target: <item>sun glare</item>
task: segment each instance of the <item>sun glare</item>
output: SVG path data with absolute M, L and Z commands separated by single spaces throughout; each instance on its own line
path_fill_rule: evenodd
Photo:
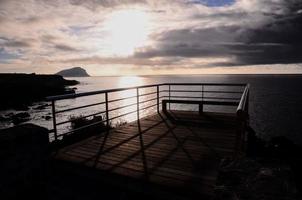
M 117 11 L 112 13 L 105 22 L 105 26 L 108 34 L 107 43 L 108 41 L 108 46 L 107 53 L 114 56 L 128 56 L 134 53 L 135 48 L 142 46 L 147 39 L 149 33 L 150 23 L 149 14 L 142 10 L 134 9 L 129 10 L 123 10 Z
M 142 77 L 134 76 L 123 76 L 125 77 L 120 77 L 118 84 L 118 87 L 130 87 L 142 85 L 144 84 L 143 78 Z

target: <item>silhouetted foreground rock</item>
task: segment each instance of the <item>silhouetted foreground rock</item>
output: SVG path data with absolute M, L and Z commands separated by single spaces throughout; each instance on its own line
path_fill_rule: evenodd
M 282 164 L 273 159 L 269 160 L 267 159 L 263 160 L 259 160 L 247 158 L 242 158 L 235 160 L 226 160 L 222 163 L 220 172 L 218 177 L 216 190 L 216 196 L 215 200 L 259 200 L 257 199 L 266 200 L 285 200 L 283 199 L 292 200 L 297 199 L 297 193 L 294 181 L 292 179 L 291 168 L 285 163 Z
M 260 199 L 265 200 L 285 200 L 301 199 L 302 184 L 302 148 L 283 136 L 273 138 L 269 141 L 264 141 L 257 137 L 254 131 L 250 129 L 248 134 L 247 157 L 235 159 L 226 159 L 222 162 L 217 182 L 216 192 L 216 196 L 215 200 L 256 200 Z
M 0 90 L 2 94 L 0 100 L 0 110 L 11 108 L 13 108 L 17 110 L 21 110 L 25 111 L 32 102 L 41 100 L 47 96 L 65 94 L 70 93 L 74 93 L 74 90 L 70 90 L 66 89 L 66 86 L 70 86 L 78 84 L 78 82 L 74 80 L 65 80 L 62 76 L 56 75 L 47 75 L 25 74 L 0 74 Z
M 24 197 L 34 194 L 42 193 L 46 189 L 44 184 L 46 179 L 48 164 L 49 145 L 48 136 L 48 130 L 44 128 L 31 124 L 26 124 L 2 130 L 0 130 L 0 159 L 1 163 L 0 166 L 0 199 L 27 199 Z M 32 200 L 33 196 L 30 196 Z
M 11 118 L 14 125 L 17 125 L 23 122 L 29 121 L 30 119 L 30 114 L 26 112 L 21 112 L 23 113 L 19 113 L 12 116 Z

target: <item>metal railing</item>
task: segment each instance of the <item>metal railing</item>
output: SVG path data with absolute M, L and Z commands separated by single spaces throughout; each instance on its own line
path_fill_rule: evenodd
M 59 140 L 65 135 L 70 134 L 83 129 L 103 123 L 109 130 L 111 121 L 120 118 L 136 113 L 136 119 L 139 119 L 141 112 L 146 110 L 151 109 L 155 112 L 160 112 L 161 108 L 160 105 L 162 104 L 161 100 L 167 100 L 180 99 L 205 101 L 220 102 L 231 102 L 232 104 L 237 106 L 237 115 L 240 116 L 248 115 L 248 108 L 249 84 L 231 84 L 209 83 L 164 83 L 160 84 L 146 85 L 134 87 L 121 88 L 104 90 L 72 94 L 53 96 L 47 97 L 47 100 L 51 102 L 52 107 L 53 129 L 49 132 L 53 134 L 53 141 Z M 98 110 L 94 113 L 78 117 L 81 118 L 86 118 L 97 116 L 103 116 L 102 120 L 62 133 L 58 133 L 58 128 L 56 127 L 73 122 L 72 118 L 58 123 L 57 118 L 58 114 L 91 107 L 94 106 L 103 106 L 103 110 Z M 56 109 L 56 103 L 62 100 L 92 96 L 95 95 L 102 95 L 104 100 L 103 101 L 60 110 Z M 112 116 L 112 113 L 130 107 L 136 107 L 136 110 L 131 110 L 125 113 L 119 113 Z M 134 93 L 136 94 L 124 97 L 123 95 L 112 95 L 113 93 L 124 92 Z M 127 104 L 121 106 L 119 102 L 130 100 Z M 111 104 L 117 104 L 118 107 L 112 108 Z M 109 98 L 110 94 L 113 98 Z M 234 95 L 230 97 L 229 95 Z

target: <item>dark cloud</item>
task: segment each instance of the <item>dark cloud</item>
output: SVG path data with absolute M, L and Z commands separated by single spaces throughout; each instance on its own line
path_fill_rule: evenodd
M 235 44 L 244 40 L 244 32 L 241 27 L 235 26 L 222 26 L 224 27 L 219 27 L 203 29 L 193 29 L 195 30 L 188 29 L 174 30 L 162 33 L 154 37 L 157 39 L 158 45 L 156 48 L 147 48 L 141 49 L 135 53 L 135 57 L 147 58 L 156 57 L 174 56 L 187 57 L 219 57 L 228 56 L 232 54 L 232 53 L 226 44 Z
M 63 53 L 68 58 L 75 58 L 61 61 L 63 62 L 95 64 L 112 64 L 148 66 L 180 66 L 181 64 L 201 67 L 209 62 L 208 66 L 226 66 L 260 64 L 295 63 L 302 63 L 302 0 L 267 0 L 263 1 L 233 0 L 224 1 L 228 4 L 220 4 L 218 9 L 202 6 L 211 0 L 178 0 L 174 1 L 142 0 L 69 0 L 65 1 L 55 0 L 51 1 L 41 0 L 27 2 L 4 0 L 0 0 L 0 30 L 0 57 L 7 60 L 20 59 L 18 51 L 23 51 L 28 59 L 34 59 L 41 54 L 46 55 L 53 60 L 59 60 L 56 56 Z M 147 42 L 153 46 L 146 46 L 136 50 L 135 55 L 126 57 L 121 56 L 113 57 L 102 55 L 103 49 L 110 48 L 110 40 L 106 41 L 110 31 L 106 32 L 106 16 L 118 10 L 132 7 L 127 5 L 137 6 L 137 4 L 143 5 L 144 12 L 149 13 L 154 24 L 151 31 L 158 31 L 152 34 Z M 121 36 L 127 34 L 120 31 Z
M 2 41 L 2 42 L 0 41 L 0 47 L 4 48 L 5 47 L 23 48 L 27 48 L 32 46 L 32 42 L 35 42 L 31 39 L 27 39 L 21 40 L 10 39 L 5 37 L 0 37 L 0 38 Z
M 57 44 L 53 46 L 55 47 L 54 48 L 61 51 L 65 51 L 70 52 L 75 51 L 79 51 L 79 49 L 73 47 L 65 44 Z
M 275 16 L 275 20 L 271 23 L 267 24 L 259 29 L 254 29 L 248 30 L 247 34 L 249 36 L 246 42 L 248 45 L 245 47 L 234 47 L 231 49 L 250 49 L 261 50 L 261 52 L 253 53 L 248 53 L 238 56 L 238 62 L 250 64 L 260 64 L 283 63 L 297 63 L 302 62 L 302 13 L 298 13 L 299 10 L 302 9 L 302 2 L 299 3 L 295 2 L 288 5 L 288 11 L 285 15 L 279 16 Z M 258 46 L 251 46 L 251 44 L 265 44 Z M 272 44 L 278 44 L 277 46 Z
M 100 6 L 105 7 L 114 7 L 122 5 L 133 4 L 142 4 L 147 3 L 146 0 L 69 0 L 69 1 L 72 5 L 83 6 L 89 9 L 94 10 Z
M 178 64 L 176 63 L 182 59 L 176 58 L 165 58 L 158 60 L 154 60 L 142 58 L 126 57 L 109 57 L 91 56 L 87 56 L 89 57 L 71 58 L 60 60 L 55 60 L 55 62 L 59 61 L 60 62 L 65 63 L 69 63 L 90 64 L 103 64 L 107 65 L 116 64 L 127 65 L 148 66 L 170 66 L 174 64 Z
M 41 18 L 36 16 L 30 16 L 28 17 L 16 18 L 16 20 L 22 23 L 28 23 L 28 24 L 40 22 L 41 20 Z
M 212 19 L 210 20 L 218 19 L 222 19 L 224 18 L 228 20 L 237 20 L 243 18 L 245 18 L 249 16 L 249 13 L 242 11 L 234 11 L 232 10 L 228 12 L 224 11 L 224 12 L 211 13 L 209 14 L 203 13 L 199 13 L 192 16 L 192 18 L 197 19 Z
M 53 35 L 46 34 L 48 35 L 42 35 L 40 38 L 42 42 L 48 43 L 52 43 L 57 40 L 59 39 L 59 38 Z
M 180 57 L 230 57 L 235 58 L 235 62 L 229 63 L 216 63 L 224 66 L 235 65 L 266 64 L 289 63 L 302 63 L 302 2 L 294 1 L 289 1 L 289 4 L 281 4 L 285 6 L 282 11 L 272 10 L 272 13 L 266 12 L 265 15 L 269 15 L 271 20 L 263 25 L 252 28 L 244 25 L 228 26 L 224 26 L 200 29 L 186 29 L 174 30 L 158 34 L 153 36 L 159 45 L 154 48 L 144 48 L 136 52 L 135 56 L 144 58 L 161 57 L 171 57 L 175 56 Z M 223 14 L 222 17 L 239 17 L 245 15 L 240 12 Z M 219 17 L 220 14 L 214 15 L 214 18 Z M 281 9 L 279 4 L 275 9 Z M 212 15 L 206 15 L 210 18 Z

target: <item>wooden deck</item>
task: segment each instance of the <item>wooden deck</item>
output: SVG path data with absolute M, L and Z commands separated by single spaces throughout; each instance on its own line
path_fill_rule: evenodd
M 92 137 L 80 142 L 61 149 L 54 156 L 55 159 L 81 167 L 89 171 L 100 172 L 108 177 L 121 177 L 127 181 L 123 182 L 127 187 L 140 188 L 143 192 L 162 195 L 168 195 L 171 199 L 175 197 L 192 198 L 208 197 L 212 195 L 216 179 L 221 158 L 228 156 L 232 156 L 236 153 L 237 139 L 237 125 L 235 115 L 229 114 L 225 114 L 205 113 L 201 116 L 197 112 L 173 111 L 169 111 L 169 117 L 163 113 L 156 114 L 125 125 L 121 127 L 111 130 L 106 135 L 105 133 Z

